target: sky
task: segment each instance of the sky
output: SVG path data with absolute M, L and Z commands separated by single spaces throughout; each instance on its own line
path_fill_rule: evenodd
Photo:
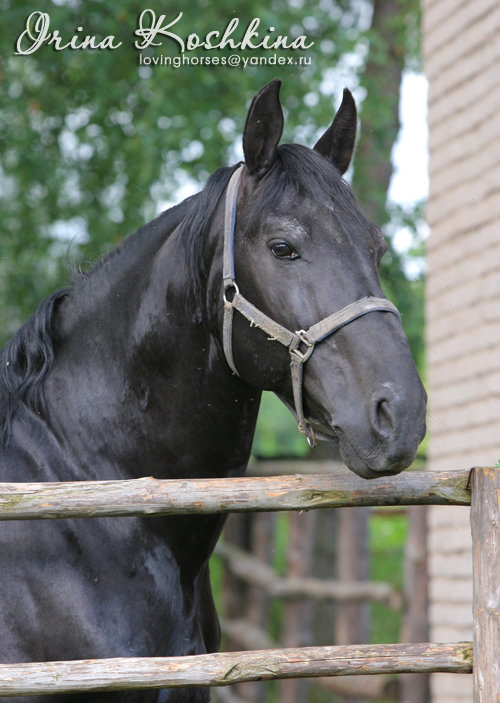
M 401 91 L 400 108 L 401 131 L 392 155 L 395 170 L 391 182 L 388 196 L 390 200 L 402 206 L 410 206 L 427 198 L 429 187 L 428 164 L 428 145 L 427 102 L 428 84 L 424 75 L 410 72 L 406 72 L 403 78 Z M 403 228 L 396 233 L 393 240 L 395 247 L 400 251 L 405 252 L 411 245 L 413 240 L 410 232 Z M 422 223 L 420 234 L 425 238 L 427 234 L 425 223 Z
M 395 172 L 390 186 L 389 195 L 390 199 L 401 204 L 411 204 L 427 198 L 429 186 L 428 171 L 428 139 L 427 116 L 427 98 L 428 84 L 424 75 L 407 72 L 403 77 L 400 105 L 400 116 L 402 127 L 398 141 L 393 152 L 393 158 L 395 165 Z

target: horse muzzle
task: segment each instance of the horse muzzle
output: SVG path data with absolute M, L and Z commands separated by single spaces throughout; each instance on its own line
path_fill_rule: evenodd
M 414 460 L 419 446 L 426 432 L 425 412 L 426 406 L 426 392 L 421 386 L 410 400 L 403 400 L 396 396 L 391 398 L 387 392 L 374 394 L 363 422 L 358 418 L 356 422 L 349 421 L 343 422 L 332 420 L 329 428 L 317 426 L 318 433 L 323 438 L 338 442 L 341 457 L 348 468 L 360 476 L 368 479 L 397 474 L 407 468 Z

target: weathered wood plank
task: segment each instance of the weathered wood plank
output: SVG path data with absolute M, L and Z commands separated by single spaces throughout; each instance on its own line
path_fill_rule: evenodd
M 474 651 L 474 703 L 500 703 L 500 519 L 500 469 L 479 468 L 472 471 L 472 490 L 471 523 L 473 542 L 473 583 Z
M 323 688 L 333 693 L 354 696 L 361 696 L 365 699 L 370 700 L 398 701 L 397 693 L 399 689 L 398 679 L 390 675 L 380 674 L 376 676 L 367 675 L 324 677 L 319 678 L 315 681 Z M 254 649 L 270 649 L 276 646 L 267 633 L 246 620 L 227 620 L 220 618 L 223 636 L 228 636 L 241 647 L 248 651 Z M 401 678 L 406 679 L 409 675 L 414 679 L 427 678 L 426 674 L 406 674 Z M 263 685 L 255 682 L 246 685 L 258 686 Z M 216 698 L 222 701 L 222 697 L 218 691 Z M 248 703 L 248 695 L 245 695 L 245 701 Z M 418 703 L 423 703 L 424 699 L 420 699 Z M 261 696 L 257 700 L 263 698 L 261 690 Z M 237 703 L 244 703 L 243 699 Z M 220 689 L 225 691 L 230 689 Z
M 437 472 L 407 472 L 394 477 L 384 477 L 368 481 L 355 476 L 307 476 L 301 475 L 271 477 L 216 479 L 162 480 L 149 477 L 134 480 L 55 483 L 0 483 L 0 520 L 72 517 L 88 517 L 245 512 L 252 511 L 307 510 L 319 508 L 354 506 L 430 504 L 470 504 L 469 471 Z
M 316 647 L 222 653 L 184 657 L 139 659 L 129 658 L 40 663 L 0 664 L 0 696 L 27 695 L 176 687 L 191 686 L 222 686 L 239 682 L 284 678 L 416 672 L 439 672 L 472 673 L 472 642 L 441 644 L 358 645 L 339 647 Z

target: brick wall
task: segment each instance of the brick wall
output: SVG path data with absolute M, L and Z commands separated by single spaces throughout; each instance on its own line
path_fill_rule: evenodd
M 422 0 L 424 65 L 429 84 L 430 190 L 427 218 L 431 229 L 428 246 L 427 331 L 430 450 L 429 469 L 457 469 L 496 462 L 500 457 L 500 2 L 496 0 Z M 430 512 L 430 600 L 431 640 L 436 641 L 472 640 L 471 609 L 471 543 L 468 510 L 435 507 Z M 472 703 L 472 683 L 469 676 L 433 675 L 432 703 Z

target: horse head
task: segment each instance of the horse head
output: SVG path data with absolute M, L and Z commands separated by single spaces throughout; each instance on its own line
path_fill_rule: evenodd
M 355 142 L 357 119 L 356 107 L 350 92 L 346 90 L 334 121 L 312 149 L 294 144 L 279 145 L 283 127 L 283 116 L 279 98 L 280 81 L 272 81 L 257 94 L 250 107 L 243 135 L 244 165 L 234 175 L 227 191 L 224 254 L 224 320 L 221 324 L 226 359 L 233 372 L 251 386 L 274 391 L 296 415 L 301 429 L 312 444 L 316 437 L 339 442 L 342 456 L 349 469 L 366 478 L 396 473 L 409 466 L 425 433 L 426 395 L 414 364 L 397 310 L 384 297 L 380 286 L 379 268 L 386 246 L 380 229 L 363 217 L 350 188 L 342 177 L 350 164 Z

